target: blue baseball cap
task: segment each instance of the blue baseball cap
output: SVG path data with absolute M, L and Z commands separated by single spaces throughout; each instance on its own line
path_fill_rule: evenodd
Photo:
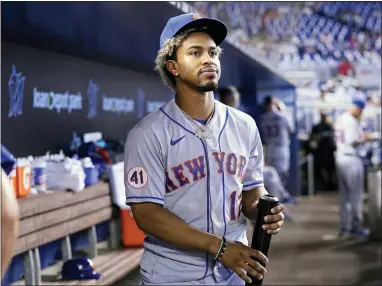
M 160 40 L 160 47 L 162 48 L 165 42 L 181 33 L 181 32 L 191 28 L 204 28 L 204 32 L 210 35 L 218 47 L 223 42 L 226 37 L 227 33 L 227 28 L 225 24 L 217 19 L 202 17 L 199 15 L 191 13 L 176 16 L 169 19 L 161 35 Z
M 88 258 L 74 258 L 69 260 L 68 260 L 63 264 L 62 271 L 62 279 L 65 280 L 83 280 L 100 279 L 101 276 L 102 275 L 94 271 L 94 265 L 92 260 Z
M 366 104 L 365 103 L 363 100 L 355 99 L 357 100 L 353 100 L 352 103 L 354 105 L 358 107 L 362 110 L 364 109 Z

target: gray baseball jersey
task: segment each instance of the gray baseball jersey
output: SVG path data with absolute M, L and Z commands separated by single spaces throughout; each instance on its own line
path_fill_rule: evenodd
M 290 146 L 290 138 L 289 134 L 292 130 L 291 124 L 285 114 L 280 112 L 270 111 L 272 112 L 267 112 L 261 115 L 260 122 L 261 130 L 264 135 L 263 141 L 267 148 L 285 146 Z
M 202 139 L 195 136 L 195 126 L 172 100 L 140 121 L 129 133 L 125 147 L 125 169 L 126 203 L 150 202 L 159 204 L 182 219 L 191 226 L 205 232 L 211 233 L 247 244 L 246 231 L 246 220 L 241 213 L 241 205 L 242 191 L 246 191 L 263 185 L 263 151 L 258 129 L 253 119 L 244 113 L 215 101 L 215 113 L 208 125 L 212 132 L 210 138 Z M 214 267 L 213 257 L 205 253 L 180 249 L 147 234 L 144 244 L 145 250 L 141 260 L 141 272 L 144 283 L 184 283 L 212 277 L 217 284 L 236 274 L 222 266 Z
M 263 137 L 263 141 L 266 146 L 266 150 L 265 161 L 267 165 L 275 167 L 279 174 L 281 175 L 289 170 L 290 160 L 290 138 L 289 134 L 293 129 L 292 125 L 290 121 L 282 112 L 271 111 L 261 115 L 260 122 L 261 129 Z
M 362 135 L 362 130 L 360 122 L 348 112 L 344 112 L 337 120 L 335 126 L 335 130 L 337 149 L 337 155 L 356 155 L 357 153 L 356 148 L 351 144 L 360 139 Z
M 337 148 L 336 155 L 336 161 L 340 195 L 340 231 L 358 231 L 362 229 L 363 221 L 363 198 L 362 200 L 364 189 L 364 169 L 362 161 L 357 155 L 357 151 L 352 144 L 354 142 L 359 140 L 362 135 L 362 131 L 360 123 L 348 112 L 344 112 L 338 119 L 335 126 Z M 349 211 L 348 205 L 352 206 Z

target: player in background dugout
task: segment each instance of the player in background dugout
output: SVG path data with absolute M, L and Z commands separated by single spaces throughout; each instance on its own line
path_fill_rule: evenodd
M 224 104 L 233 108 L 239 109 L 241 102 L 241 96 L 239 92 L 236 87 L 232 86 L 225 86 L 227 87 L 222 87 L 217 90 L 217 92 L 219 96 L 220 102 L 222 102 Z
M 170 18 L 160 37 L 160 48 L 156 60 L 156 68 L 165 84 L 175 92 L 176 98 L 142 119 L 129 133 L 125 147 L 125 169 L 126 203 L 131 206 L 133 214 L 139 228 L 147 234 L 144 243 L 144 252 L 140 264 L 143 285 L 243 285 L 251 280 L 246 273 L 253 275 L 261 280 L 267 271 L 257 260 L 267 263 L 267 258 L 260 252 L 249 247 L 246 235 L 247 219 L 256 219 L 256 208 L 259 197 L 268 193 L 263 185 L 262 159 L 263 154 L 261 140 L 254 120 L 248 115 L 214 100 L 214 96 L 221 73 L 220 63 L 221 45 L 227 35 L 227 28 L 221 21 L 192 14 L 185 14 Z M 273 214 L 266 217 L 267 224 L 262 226 L 269 234 L 278 234 L 284 219 L 281 205 L 272 210 Z
M 280 177 L 277 171 L 274 167 L 265 165 L 265 159 L 264 161 L 263 172 L 264 180 L 264 184 L 268 192 L 273 195 L 277 197 L 282 203 L 287 204 L 298 204 L 299 200 L 291 196 L 291 194 L 287 191 L 283 185 Z M 237 88 L 233 86 L 226 86 L 218 89 L 219 98 L 222 103 L 226 105 L 231 107 L 236 108 L 240 106 L 241 99 L 241 95 Z M 287 214 L 284 209 L 285 220 L 291 220 L 291 216 Z M 284 110 L 282 103 L 276 102 L 277 105 L 280 110 Z
M 267 96 L 264 100 L 264 106 L 266 110 L 260 117 L 260 122 L 262 138 L 265 146 L 265 164 L 274 167 L 282 180 L 284 187 L 287 187 L 290 164 L 290 135 L 294 130 L 292 122 L 288 118 L 285 113 L 285 110 L 283 104 L 275 98 L 271 96 Z
M 353 236 L 369 236 L 369 230 L 365 229 L 363 225 L 363 203 L 364 181 L 364 167 L 362 161 L 357 152 L 357 148 L 361 146 L 364 142 L 375 140 L 371 133 L 363 132 L 360 123 L 363 111 L 365 107 L 365 102 L 360 100 L 355 100 L 350 108 L 337 119 L 335 127 L 335 132 L 337 148 L 336 155 L 336 163 L 339 189 L 340 193 L 340 228 L 338 238 L 347 238 Z

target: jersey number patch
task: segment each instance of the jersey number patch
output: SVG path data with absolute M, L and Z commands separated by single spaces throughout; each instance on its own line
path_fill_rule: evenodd
M 271 125 L 267 124 L 266 126 L 265 124 L 265 129 L 266 133 L 265 131 L 267 137 L 278 137 L 279 135 L 279 127 L 276 125 Z
M 145 169 L 141 167 L 133 167 L 129 172 L 127 177 L 128 183 L 131 187 L 138 189 L 140 189 L 144 187 L 147 184 L 148 180 L 148 175 Z

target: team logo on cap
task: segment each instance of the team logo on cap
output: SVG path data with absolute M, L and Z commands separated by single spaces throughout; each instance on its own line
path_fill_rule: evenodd
M 196 20 L 201 18 L 199 15 L 195 14 L 192 15 L 193 20 Z

